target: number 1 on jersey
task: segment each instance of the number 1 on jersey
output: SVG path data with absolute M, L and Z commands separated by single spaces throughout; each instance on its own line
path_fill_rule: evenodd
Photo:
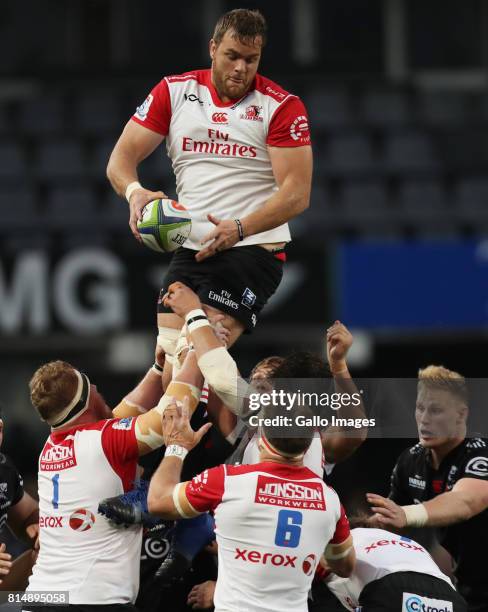
M 59 474 L 55 474 L 52 478 L 53 486 L 53 496 L 52 501 L 53 507 L 54 509 L 58 509 L 59 494 Z
M 275 538 L 275 545 L 285 547 L 294 548 L 298 547 L 301 535 L 301 527 L 303 519 L 302 513 L 297 511 L 284 510 L 280 510 L 278 514 L 278 520 Z

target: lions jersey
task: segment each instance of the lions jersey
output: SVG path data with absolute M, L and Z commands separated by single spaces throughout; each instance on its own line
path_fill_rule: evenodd
M 440 570 L 425 548 L 416 542 L 412 540 L 381 529 L 360 528 L 351 530 L 356 554 L 356 566 L 351 576 L 347 578 L 342 578 L 332 573 L 326 580 L 328 587 L 341 602 L 346 609 L 355 611 L 359 604 L 360 594 L 365 586 L 374 581 L 396 572 L 417 572 L 433 576 L 441 579 L 453 586 L 449 578 L 444 574 Z
M 176 179 L 178 199 L 191 213 L 192 231 L 185 243 L 185 248 L 200 250 L 202 238 L 215 227 L 206 219 L 209 212 L 219 218 L 228 219 L 240 218 L 261 208 L 277 189 L 267 147 L 296 147 L 310 145 L 310 135 L 306 110 L 300 99 L 258 74 L 252 87 L 242 98 L 225 103 L 220 100 L 211 79 L 211 70 L 207 69 L 166 77 L 156 85 L 132 118 L 137 123 L 164 136 L 168 155 L 171 159 Z M 247 237 L 235 246 L 290 241 L 288 225 L 284 224 L 276 228 Z
M 188 483 L 178 485 L 173 499 L 184 499 L 194 514 L 214 509 L 218 547 L 218 578 L 214 599 L 216 612 L 282 612 L 286 610 L 301 612 L 307 611 L 307 597 L 318 562 L 328 543 L 339 544 L 348 539 L 350 533 L 348 521 L 336 493 L 307 468 L 272 462 L 264 462 L 256 465 L 238 466 L 223 465 L 205 471 Z
M 39 502 L 40 552 L 29 581 L 28 591 L 69 591 L 69 604 L 101 604 L 134 603 L 139 585 L 139 564 L 141 548 L 142 530 L 139 525 L 124 529 L 113 526 L 101 515 L 97 514 L 99 499 L 120 495 L 128 490 L 135 479 L 138 455 L 134 418 L 104 420 L 75 427 L 58 433 L 52 432 L 40 455 L 38 480 Z

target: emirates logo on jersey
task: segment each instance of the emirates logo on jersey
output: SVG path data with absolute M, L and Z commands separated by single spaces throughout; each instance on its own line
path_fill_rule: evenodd
M 305 575 L 310 576 L 314 573 L 317 563 L 317 559 L 315 555 L 313 554 L 309 554 L 304 560 L 302 564 L 302 569 L 305 574 Z
M 297 117 L 292 123 L 290 127 L 290 135 L 293 140 L 298 141 L 305 144 L 310 142 L 310 137 L 308 120 L 306 116 L 302 115 Z
M 271 505 L 288 508 L 295 508 L 315 510 L 325 510 L 326 506 L 325 502 L 323 486 L 318 482 L 308 482 L 286 481 L 268 476 L 260 475 L 258 479 L 255 497 L 255 503 Z
M 227 124 L 228 122 L 228 114 L 224 112 L 217 112 L 212 114 L 212 121 L 213 123 L 222 124 Z
M 73 442 L 74 441 L 70 440 L 64 445 L 52 445 L 48 442 L 45 446 L 41 454 L 40 461 L 40 467 L 41 471 L 57 471 L 67 469 L 77 465 Z
M 263 106 L 251 105 L 245 109 L 245 113 L 241 114 L 240 118 L 245 120 L 263 122 L 262 112 Z

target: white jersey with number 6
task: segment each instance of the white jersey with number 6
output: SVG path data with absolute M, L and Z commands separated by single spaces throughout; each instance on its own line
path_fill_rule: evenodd
M 306 612 L 308 592 L 319 560 L 329 542 L 338 545 L 349 538 L 349 523 L 336 493 L 306 467 L 300 467 L 269 461 L 254 465 L 220 466 L 205 471 L 188 483 L 178 485 L 173 499 L 182 498 L 193 514 L 215 509 L 216 533 L 218 545 L 219 571 L 214 600 L 216 612 Z
M 102 515 L 96 514 L 100 499 L 119 495 L 130 489 L 136 473 L 138 451 L 134 428 L 135 418 L 104 420 L 51 434 L 40 455 L 38 480 L 40 524 L 40 550 L 27 591 L 69 591 L 69 604 L 110 604 L 135 602 L 139 585 L 139 564 L 142 534 L 140 525 L 125 529 L 112 526 Z

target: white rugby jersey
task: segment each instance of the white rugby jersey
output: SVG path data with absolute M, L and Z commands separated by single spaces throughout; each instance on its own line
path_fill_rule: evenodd
M 197 513 L 215 509 L 216 534 L 218 545 L 219 571 L 214 599 L 216 612 L 282 612 L 286 610 L 301 612 L 307 611 L 307 595 L 319 560 L 329 542 L 337 544 L 344 542 L 349 536 L 349 523 L 336 493 L 306 467 L 295 467 L 275 462 L 263 462 L 257 465 L 239 466 L 225 465 L 206 470 L 184 486 L 187 500 Z
M 38 480 L 39 498 L 40 552 L 29 581 L 28 591 L 69 591 L 70 604 L 109 604 L 134 602 L 139 588 L 139 566 L 142 536 L 141 526 L 132 526 L 127 529 L 113 526 L 102 515 L 96 514 L 100 499 L 119 495 L 130 489 L 136 474 L 138 451 L 134 428 L 135 418 L 105 420 L 80 426 L 50 435 L 40 455 Z
M 359 606 L 359 599 L 361 592 L 366 585 L 387 575 L 397 572 L 416 572 L 431 575 L 446 581 L 449 585 L 453 586 L 449 578 L 441 571 L 425 548 L 416 542 L 412 540 L 381 529 L 359 528 L 351 530 L 355 549 L 357 562 L 352 575 L 348 578 L 341 578 L 334 574 L 325 579 L 328 587 L 347 609 L 354 610 Z
M 312 441 L 303 458 L 303 462 L 304 466 L 311 470 L 317 476 L 322 477 L 325 471 L 326 475 L 331 475 L 335 464 L 326 462 L 325 458 L 320 434 L 317 432 Z M 242 461 L 243 464 L 257 464 L 260 460 L 259 439 L 259 435 L 255 433 L 245 448 Z
M 164 136 L 168 155 L 171 159 L 175 175 L 178 199 L 190 212 L 192 220 L 192 231 L 185 243 L 185 248 L 201 250 L 201 239 L 215 227 L 206 219 L 209 212 L 221 219 L 241 218 L 261 208 L 263 204 L 277 189 L 267 147 L 293 147 L 311 145 L 307 114 L 302 101 L 273 82 L 257 74 L 253 85 L 243 98 L 222 103 L 211 81 L 211 69 L 206 69 L 166 77 L 156 85 L 132 118 L 137 123 Z M 290 241 L 290 235 L 287 223 L 276 228 L 247 237 L 235 246 Z

